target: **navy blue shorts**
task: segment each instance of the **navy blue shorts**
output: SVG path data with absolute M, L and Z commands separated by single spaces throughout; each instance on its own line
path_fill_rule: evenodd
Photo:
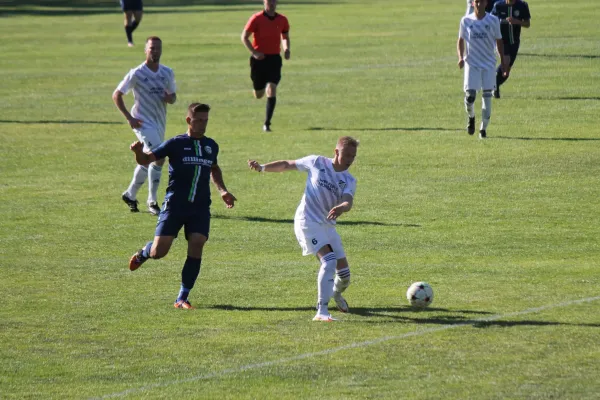
M 123 11 L 142 11 L 143 9 L 143 5 L 142 0 L 120 0 L 120 4 Z
M 172 236 L 177 237 L 180 230 L 184 227 L 185 236 L 188 240 L 190 233 L 199 233 L 209 238 L 210 222 L 211 215 L 209 208 L 178 207 L 167 204 L 163 204 L 156 227 L 155 236 Z
M 508 41 L 504 40 L 503 42 L 504 46 L 504 55 L 508 55 L 510 58 L 510 66 L 512 67 L 517 57 L 518 52 L 520 44 L 520 42 L 516 42 L 512 44 L 511 45 Z

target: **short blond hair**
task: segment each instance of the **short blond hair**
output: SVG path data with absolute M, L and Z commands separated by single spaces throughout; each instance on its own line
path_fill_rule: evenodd
M 336 147 L 341 148 L 350 146 L 353 147 L 358 148 L 360 141 L 350 136 L 343 136 L 338 139 Z

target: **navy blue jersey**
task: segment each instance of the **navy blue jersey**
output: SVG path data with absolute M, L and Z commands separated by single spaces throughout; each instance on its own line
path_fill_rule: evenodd
M 499 0 L 494 3 L 492 14 L 499 18 L 501 23 L 501 31 L 503 40 L 509 44 L 514 44 L 520 42 L 521 25 L 510 25 L 505 19 L 509 17 L 522 21 L 531 19 L 529 8 L 527 2 L 520 0 L 516 0 L 514 4 L 507 4 L 505 0 Z
M 173 206 L 184 206 L 191 205 L 205 207 L 210 206 L 210 185 L 211 167 L 217 164 L 217 158 L 219 150 L 218 144 L 212 139 L 207 137 L 193 138 L 186 134 L 182 134 L 165 141 L 152 152 L 157 159 L 169 158 L 169 180 L 164 201 Z

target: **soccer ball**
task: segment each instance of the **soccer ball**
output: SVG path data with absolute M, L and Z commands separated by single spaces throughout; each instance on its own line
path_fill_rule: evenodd
M 433 302 L 434 296 L 433 289 L 428 283 L 424 282 L 415 282 L 408 288 L 406 296 L 410 304 L 414 307 L 424 308 L 428 306 Z

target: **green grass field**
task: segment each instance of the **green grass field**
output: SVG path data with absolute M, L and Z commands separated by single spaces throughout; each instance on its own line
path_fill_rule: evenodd
M 531 2 L 532 29 L 524 30 L 519 58 L 499 100 L 495 100 L 486 142 L 466 135 L 461 73 L 456 66 L 455 43 L 464 0 L 281 1 L 278 10 L 291 20 L 292 59 L 284 65 L 272 135 L 261 132 L 265 101 L 252 100 L 247 52 L 238 38 L 248 17 L 260 9 L 260 1 L 193 1 L 189 7 L 148 0 L 143 22 L 135 33 L 136 47 L 128 49 L 117 2 L 9 1 L 0 3 L 2 106 L 0 113 L 0 294 L 0 398 L 398 399 L 600 399 L 600 222 L 600 96 L 600 54 L 595 3 L 587 1 Z M 169 108 L 167 137 L 184 132 L 186 104 L 198 100 L 213 106 L 208 132 L 222 147 L 219 159 L 227 186 L 240 200 L 232 211 L 214 198 L 211 238 L 204 251 L 202 273 L 189 299 L 199 309 L 189 312 L 173 309 L 187 247 L 178 239 L 166 259 L 150 261 L 133 274 L 126 268 L 130 255 L 153 236 L 155 219 L 147 213 L 131 214 L 119 198 L 129 183 L 135 163 L 128 147 L 135 137 L 112 103 L 111 93 L 128 70 L 143 61 L 143 38 L 156 34 L 164 39 L 163 63 L 175 69 L 179 101 Z M 292 219 L 304 187 L 304 173 L 258 174 L 248 171 L 245 160 L 295 159 L 310 154 L 331 155 L 336 138 L 350 134 L 362 140 L 352 172 L 359 179 L 354 209 L 340 220 L 339 228 L 351 265 L 353 283 L 346 293 L 352 311 L 330 324 L 312 322 L 316 293 L 317 260 L 302 257 L 293 233 Z M 404 294 L 411 281 L 427 280 L 435 288 L 435 303 L 419 313 L 408 307 Z M 148 190 L 145 185 L 138 196 L 143 204 Z M 479 122 L 481 96 L 475 103 Z

